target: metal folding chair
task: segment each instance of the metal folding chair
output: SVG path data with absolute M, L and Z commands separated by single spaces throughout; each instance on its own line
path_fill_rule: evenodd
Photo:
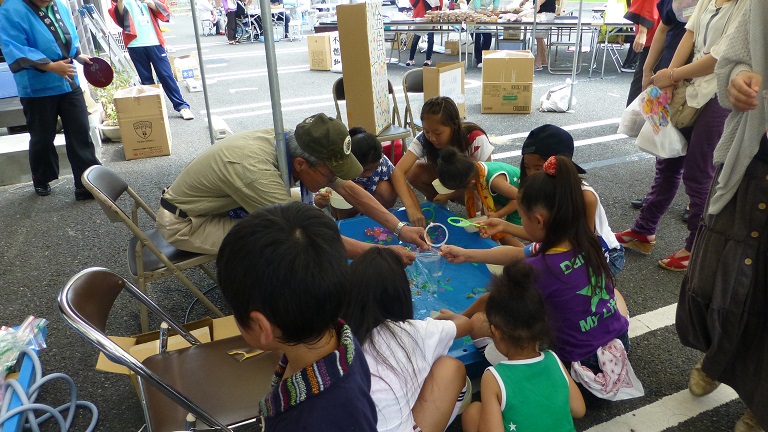
M 392 108 L 390 120 L 390 125 L 376 135 L 378 140 L 381 142 L 393 141 L 399 139 L 405 139 L 411 136 L 411 130 L 403 127 L 397 103 L 397 99 L 395 95 L 392 83 L 388 79 L 388 90 L 389 98 L 392 102 Z M 335 105 L 337 118 L 343 122 L 340 110 L 339 101 L 346 101 L 344 87 L 343 77 L 337 79 L 334 83 L 332 91 Z M 391 145 L 391 151 L 390 160 L 395 161 L 395 145 Z M 405 151 L 405 145 L 403 145 L 403 151 Z
M 422 126 L 420 116 L 416 116 L 411 105 L 409 97 L 409 93 L 419 93 L 423 95 L 424 90 L 423 79 L 423 69 L 419 68 L 408 71 L 403 77 L 402 86 L 405 97 L 406 105 L 403 117 L 403 126 L 411 129 L 411 132 L 414 137 L 422 130 Z
M 204 265 L 216 259 L 216 255 L 207 255 L 180 250 L 169 244 L 156 229 L 142 230 L 139 225 L 139 209 L 143 210 L 154 224 L 156 214 L 128 185 L 125 181 L 109 168 L 96 164 L 85 171 L 82 180 L 84 185 L 93 195 L 108 218 L 112 222 L 121 222 L 126 225 L 133 235 L 128 244 L 128 259 L 129 269 L 142 292 L 146 293 L 147 285 L 154 280 L 174 276 L 184 285 L 214 314 L 219 317 L 223 316 L 222 312 L 207 299 L 196 285 L 185 276 L 182 271 L 195 267 L 199 268 L 216 284 L 216 275 Z M 130 217 L 117 203 L 125 192 L 131 201 Z M 142 331 L 148 331 L 148 317 L 146 308 L 142 306 L 140 310 Z
M 274 367 L 279 359 L 279 354 L 268 352 L 239 361 L 227 353 L 233 350 L 248 350 L 248 345 L 240 335 L 203 344 L 154 303 L 141 291 L 121 277 L 104 268 L 91 268 L 82 271 L 71 278 L 59 295 L 59 309 L 64 320 L 84 338 L 99 349 L 111 361 L 125 367 L 137 375 L 139 396 L 144 413 L 148 431 L 175 431 L 186 430 L 186 417 L 189 412 L 200 421 L 218 430 L 229 431 L 239 427 L 252 427 L 258 420 L 259 399 L 270 390 Z M 114 303 L 121 292 L 125 292 L 168 324 L 170 328 L 188 342 L 190 347 L 155 354 L 140 362 L 107 336 L 106 327 Z

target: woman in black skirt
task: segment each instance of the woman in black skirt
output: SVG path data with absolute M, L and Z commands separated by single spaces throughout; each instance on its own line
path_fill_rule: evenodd
M 726 122 L 724 132 L 714 154 L 717 171 L 693 249 L 689 270 L 682 284 L 677 312 L 676 326 L 682 344 L 705 352 L 705 356 L 692 371 L 688 387 L 694 395 L 702 396 L 714 391 L 721 381 L 732 387 L 748 407 L 747 413 L 736 423 L 735 432 L 762 431 L 768 428 L 768 312 L 768 150 L 766 102 L 768 94 L 764 88 L 768 74 L 768 45 L 764 36 L 768 31 L 768 8 L 765 1 L 751 1 L 727 43 L 729 47 L 718 60 L 716 68 L 719 101 L 733 110 Z

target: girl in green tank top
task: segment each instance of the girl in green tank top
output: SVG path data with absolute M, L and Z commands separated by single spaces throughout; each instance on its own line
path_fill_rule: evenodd
M 472 403 L 462 415 L 462 424 L 464 432 L 489 431 L 526 431 L 575 432 L 573 418 L 581 418 L 585 413 L 585 403 L 578 388 L 556 355 L 548 350 L 540 350 L 539 346 L 546 341 L 549 330 L 545 317 L 545 307 L 540 294 L 534 285 L 533 267 L 523 262 L 516 262 L 505 267 L 503 274 L 492 279 L 485 313 L 495 347 L 507 360 L 486 369 L 481 380 L 481 402 Z M 473 317 L 473 323 L 479 324 L 483 321 Z

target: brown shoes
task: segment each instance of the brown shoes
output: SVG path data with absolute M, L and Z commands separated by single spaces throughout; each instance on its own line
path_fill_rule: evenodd
M 752 412 L 748 409 L 742 417 L 736 423 L 734 428 L 734 432 L 766 432 L 757 422 Z
M 720 383 L 712 379 L 701 370 L 702 363 L 701 359 L 692 370 L 690 375 L 688 389 L 694 396 L 701 397 L 710 394 L 720 385 Z

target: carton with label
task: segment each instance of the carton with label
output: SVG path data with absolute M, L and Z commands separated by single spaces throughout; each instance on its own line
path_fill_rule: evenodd
M 531 52 L 527 51 L 483 51 L 483 62 L 481 98 L 481 113 L 523 113 L 528 114 L 532 112 L 532 95 L 534 68 L 534 57 Z
M 126 160 L 170 155 L 171 149 L 171 137 L 168 119 L 164 92 L 160 85 L 142 85 L 119 90 L 115 94 L 114 99 Z
M 447 40 L 445 43 L 445 54 L 448 55 L 458 55 L 460 52 L 460 41 L 458 40 Z
M 423 67 L 423 78 L 424 100 L 439 96 L 443 96 L 450 97 L 456 104 L 459 110 L 459 113 L 462 118 L 466 117 L 465 90 L 465 62 L 448 62 L 444 63 L 439 63 L 434 67 Z
M 310 70 L 320 70 L 327 71 L 331 69 L 332 64 L 331 56 L 330 33 L 322 33 L 315 35 L 308 35 L 307 40 L 309 60 Z
M 169 59 L 174 76 L 178 82 L 188 79 L 201 79 L 199 60 L 196 52 L 190 53 L 192 54 L 177 57 L 169 56 Z

